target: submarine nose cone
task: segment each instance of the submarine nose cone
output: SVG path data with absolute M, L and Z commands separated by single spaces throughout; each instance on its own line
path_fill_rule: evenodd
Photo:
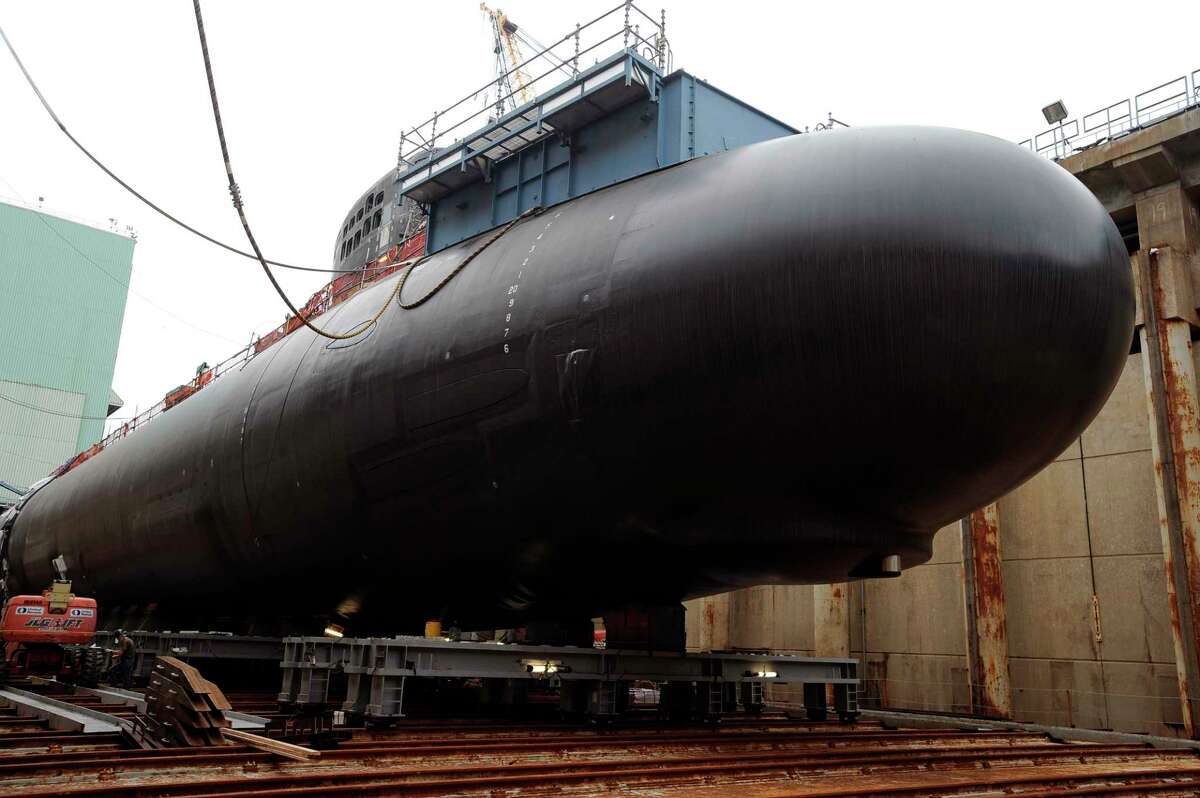
M 900 554 L 905 567 L 927 560 L 934 531 L 1002 495 L 1055 459 L 1098 413 L 1118 379 L 1130 347 L 1134 308 L 1131 273 L 1125 247 L 1106 211 L 1082 184 L 1058 165 L 995 137 L 944 128 L 891 127 L 796 136 L 737 149 L 713 158 L 702 178 L 713 190 L 689 205 L 673 193 L 656 200 L 689 221 L 690 244 L 662 279 L 690 285 L 691 314 L 662 309 L 654 330 L 695 328 L 673 364 L 691 363 L 695 386 L 672 385 L 672 396 L 698 397 L 702 385 L 721 385 L 701 422 L 706 435 L 684 457 L 722 474 L 708 485 L 718 496 L 688 533 L 693 542 L 726 546 L 704 554 L 724 585 L 841 579 L 890 554 Z
M 805 142 L 824 167 L 806 171 L 803 190 L 829 199 L 815 210 L 806 202 L 798 227 L 810 232 L 795 244 L 801 253 L 824 253 L 809 285 L 827 282 L 830 289 L 806 331 L 829 330 L 828 349 L 817 360 L 849 412 L 842 418 L 843 444 L 872 454 L 861 476 L 879 481 L 881 503 L 893 515 L 934 529 L 1007 492 L 1056 458 L 1097 414 L 1120 376 L 1131 342 L 1134 306 L 1131 270 L 1123 241 L 1105 209 L 1079 181 L 1058 165 L 994 137 L 947 129 L 887 128 L 847 132 Z

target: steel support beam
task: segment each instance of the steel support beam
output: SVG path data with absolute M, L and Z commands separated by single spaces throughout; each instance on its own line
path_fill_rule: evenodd
M 972 714 L 1007 719 L 1012 717 L 1012 695 L 1010 678 L 1007 633 L 1007 614 L 999 535 L 999 520 L 997 504 L 993 503 L 973 512 L 961 521 L 963 579 L 969 688 Z
M 297 706 L 328 705 L 332 672 L 341 671 L 348 676 L 344 709 L 378 719 L 403 717 L 405 680 L 415 678 L 470 678 L 525 682 L 548 680 L 578 694 L 609 695 L 637 680 L 673 683 L 705 700 L 737 694 L 739 686 L 760 688 L 768 684 L 816 686 L 823 698 L 826 685 L 834 685 L 836 712 L 847 717 L 857 712 L 858 687 L 857 661 L 849 658 L 818 658 L 782 654 L 645 652 L 553 646 L 502 645 L 416 637 L 331 639 L 322 637 L 286 638 L 280 702 Z M 612 714 L 611 708 L 588 711 L 603 715 Z
M 1191 276 L 1198 229 L 1196 208 L 1177 182 L 1139 196 L 1137 210 L 1141 249 L 1132 260 L 1138 287 L 1140 338 L 1147 396 L 1158 508 L 1182 716 L 1188 737 L 1196 738 L 1200 732 L 1200 556 L 1197 542 L 1200 537 L 1200 402 L 1191 342 L 1198 325 Z
M 133 673 L 135 678 L 148 678 L 158 656 L 174 656 L 189 662 L 199 659 L 234 659 L 279 662 L 283 657 L 283 638 L 274 637 L 240 636 L 216 633 L 182 632 L 178 633 L 135 631 L 129 633 L 135 643 L 135 657 Z M 98 642 L 112 646 L 116 644 L 107 632 L 98 633 Z
M 9 703 L 16 708 L 18 716 L 35 717 L 46 721 L 49 727 L 54 730 L 76 732 L 87 734 L 120 732 L 122 728 L 122 721 L 115 716 L 92 709 L 78 706 L 55 699 L 12 687 L 0 689 L 0 701 Z

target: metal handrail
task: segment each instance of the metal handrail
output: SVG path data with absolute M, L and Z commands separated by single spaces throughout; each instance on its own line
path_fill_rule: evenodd
M 1120 128 L 1115 132 L 1122 132 L 1128 128 L 1132 119 L 1131 100 L 1125 99 L 1107 107 L 1093 112 L 1083 117 L 1083 133 L 1092 133 L 1099 130 L 1103 127 L 1106 136 L 1111 137 L 1114 123 L 1118 124 L 1124 119 L 1126 124 Z M 1123 112 L 1115 116 L 1112 111 L 1123 107 Z M 1098 120 L 1103 113 L 1103 121 Z
M 442 137 L 457 129 L 468 122 L 490 111 L 488 107 L 474 113 L 448 128 L 438 132 L 436 137 Z M 622 32 L 618 31 L 578 54 L 583 55 L 600 45 L 612 40 Z M 525 66 L 536 58 L 549 53 L 560 41 L 520 64 L 518 68 Z M 560 66 L 556 65 L 537 77 L 529 80 L 528 85 L 532 85 L 552 72 L 560 70 Z M 446 113 L 460 105 L 465 101 L 461 101 L 445 111 L 437 113 L 426 122 L 430 124 Z M 521 91 L 517 89 L 510 92 L 502 97 L 497 99 L 496 103 L 509 100 Z M 477 97 L 480 92 L 500 81 L 494 80 L 481 87 L 467 99 Z M 435 142 L 431 141 L 428 148 L 422 147 L 431 151 L 436 147 Z M 516 68 L 505 73 L 505 77 L 513 73 Z
M 1060 137 L 1054 133 L 1051 143 L 1039 146 L 1038 141 L 1060 129 L 1059 125 L 1019 142 L 1019 146 L 1056 160 L 1116 137 L 1124 135 L 1168 116 L 1200 105 L 1200 68 L 1144 91 L 1129 99 L 1123 99 L 1082 116 L 1082 133 L 1078 129 L 1078 120 L 1065 121 L 1061 128 L 1076 125 L 1074 133 Z
M 1139 125 L 1146 119 L 1154 119 L 1157 112 L 1168 110 L 1163 107 L 1170 105 L 1178 106 L 1182 100 L 1185 104 L 1189 96 L 1187 75 L 1183 75 L 1145 91 L 1135 96 L 1134 100 L 1135 114 Z M 1174 93 L 1156 100 L 1143 107 L 1140 100 L 1164 89 L 1177 86 L 1181 86 Z M 1170 110 L 1177 110 L 1173 106 Z
M 336 277 L 313 294 L 301 310 L 307 319 L 326 313 L 339 298 L 358 290 L 371 282 L 395 271 L 402 264 L 406 246 L 410 249 L 423 248 L 423 239 L 418 242 L 418 236 L 424 235 L 421 228 L 395 247 L 395 258 L 390 252 L 356 272 Z M 256 338 L 244 347 L 214 366 L 198 372 L 194 379 L 180 387 L 199 391 L 229 372 L 241 368 L 260 352 L 260 341 L 269 340 L 268 347 L 299 327 L 294 317 L 289 317 L 283 323 L 260 338 Z M 167 399 L 177 391 L 172 391 L 156 404 L 114 428 L 91 448 L 71 458 L 58 471 L 68 470 L 76 464 L 124 438 L 168 410 Z M 335 290 L 335 285 L 351 275 L 359 279 Z
M 556 40 L 551 45 L 542 47 L 527 58 L 442 110 L 402 133 L 397 158 L 397 172 L 402 173 L 416 160 L 433 159 L 439 152 L 438 141 L 450 141 L 448 137 L 474 122 L 481 126 L 484 118 L 490 119 L 498 108 L 502 109 L 521 90 L 513 89 L 503 94 L 498 89 L 497 99 L 486 106 L 453 121 L 447 126 L 447 117 L 458 117 L 462 106 L 492 88 L 502 86 L 514 75 L 539 59 L 551 62 L 550 68 L 525 83 L 526 91 L 549 75 L 568 66 L 578 75 L 580 57 L 589 53 L 621 36 L 626 50 L 632 37 L 635 47 L 648 47 L 654 59 L 662 69 L 670 58 L 669 47 L 665 34 L 665 12 L 656 20 L 629 0 L 620 3 Z M 624 11 L 624 22 L 616 31 L 581 49 L 582 34 L 595 32 L 596 26 L 619 11 Z M 635 11 L 651 23 L 651 39 L 643 36 L 637 26 L 630 25 L 629 17 Z M 570 53 L 554 51 L 569 41 L 575 44 Z
M 618 31 L 610 35 L 604 39 L 579 52 L 579 55 L 584 55 L 616 38 L 622 32 Z M 440 132 L 439 136 L 445 135 L 483 114 L 488 109 L 484 109 L 461 121 L 452 127 Z M 529 85 L 536 83 L 545 77 L 562 68 L 558 66 L 552 67 L 529 81 Z M 510 99 L 519 93 L 519 89 L 510 92 L 496 102 Z M 514 115 L 521 108 L 518 108 L 504 116 Z M 536 99 L 526 105 L 532 105 L 536 103 Z
M 416 178 L 423 174 L 429 176 L 451 165 L 464 163 L 479 154 L 496 146 L 504 147 L 504 143 L 533 128 L 541 129 L 545 125 L 540 114 L 541 106 L 554 101 L 556 89 L 573 85 L 569 81 L 556 85 L 531 101 L 495 120 L 487 131 L 505 130 L 509 134 L 497 139 L 485 139 L 481 142 L 478 135 L 483 129 L 479 128 L 473 129 L 470 134 L 455 140 L 453 145 L 435 151 L 431 156 L 415 166 L 401 172 L 398 176 L 403 182 L 401 186 L 406 187 Z M 621 33 L 617 32 L 587 49 L 582 54 L 599 47 Z M 558 70 L 552 67 L 532 82 L 538 81 Z M 516 123 L 521 125 L 516 128 L 510 127 Z M 600 66 L 610 62 L 601 61 Z
M 653 18 L 634 3 L 629 3 L 630 8 L 638 13 L 653 25 L 660 26 L 660 21 Z
M 1060 149 L 1065 150 L 1069 145 L 1070 140 L 1079 136 L 1079 126 L 1077 120 L 1071 120 L 1054 126 L 1036 135 L 1033 140 L 1034 151 L 1040 154 L 1044 154 L 1048 151 L 1054 151 L 1056 158 Z M 1047 135 L 1051 136 L 1051 140 L 1048 144 L 1042 142 Z
M 166 410 L 166 397 L 155 405 L 132 418 L 124 424 L 114 429 L 99 442 L 99 447 L 104 448 L 129 434 Z M 248 360 L 253 353 L 252 342 L 207 371 L 212 375 L 204 382 L 205 386 L 234 368 L 238 367 Z
M 591 21 L 577 28 L 575 32 L 569 33 L 542 51 L 527 59 L 506 72 L 500 78 L 510 78 L 515 72 L 542 54 L 576 36 L 580 31 L 585 30 L 624 7 L 624 2 L 597 17 Z M 439 116 L 443 116 L 469 100 L 474 99 L 483 90 L 496 83 L 498 79 L 492 79 L 450 106 L 413 127 L 409 132 L 416 132 L 435 121 Z

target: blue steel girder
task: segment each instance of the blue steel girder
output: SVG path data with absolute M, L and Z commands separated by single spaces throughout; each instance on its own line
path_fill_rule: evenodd
M 408 194 L 454 170 L 464 174 L 474 166 L 485 174 L 490 170 L 476 159 L 483 157 L 492 162 L 498 161 L 483 154 L 499 146 L 507 157 L 534 143 L 549 133 L 558 132 L 558 128 L 547 122 L 547 105 L 553 114 L 582 103 L 619 80 L 627 87 L 637 84 L 645 89 L 651 101 L 658 103 L 660 76 L 655 67 L 630 51 L 623 52 L 595 66 L 500 119 L 455 145 L 457 152 L 448 151 L 400 176 L 401 192 Z M 534 140 L 522 140 L 522 144 L 514 149 L 506 145 L 530 130 L 536 130 L 540 135 Z M 505 129 L 505 135 L 495 139 L 483 138 L 499 129 Z M 528 121 L 511 130 L 506 126 L 523 117 Z M 580 93 L 562 101 L 578 87 Z

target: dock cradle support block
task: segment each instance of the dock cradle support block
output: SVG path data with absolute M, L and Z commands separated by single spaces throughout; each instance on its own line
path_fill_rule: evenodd
M 359 638 L 292 637 L 284 639 L 283 686 L 279 701 L 298 706 L 328 706 L 330 674 L 341 669 L 347 676 L 347 700 L 341 708 L 379 721 L 402 717 L 405 681 L 414 678 L 467 678 L 528 682 L 554 679 L 594 714 L 605 715 L 617 711 L 616 684 L 642 680 L 679 685 L 697 685 L 707 697 L 711 684 L 724 704 L 727 691 L 734 704 L 740 691 L 762 700 L 762 687 L 767 684 L 818 684 L 823 695 L 827 685 L 833 685 L 839 696 L 839 711 L 857 713 L 858 660 L 850 658 L 728 652 L 706 653 L 655 652 L 551 646 L 501 645 L 415 637 Z M 737 688 L 748 684 L 748 693 Z

